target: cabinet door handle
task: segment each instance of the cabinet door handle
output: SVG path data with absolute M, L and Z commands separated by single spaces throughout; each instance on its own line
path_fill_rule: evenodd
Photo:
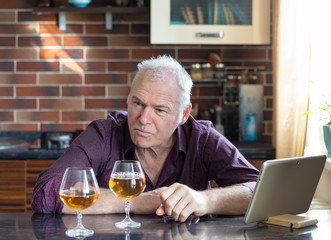
M 224 33 L 222 32 L 213 32 L 215 33 L 209 32 L 211 33 L 203 32 L 198 32 L 197 34 L 196 32 L 196 37 L 201 38 L 209 37 L 214 38 L 222 38 L 224 37 Z

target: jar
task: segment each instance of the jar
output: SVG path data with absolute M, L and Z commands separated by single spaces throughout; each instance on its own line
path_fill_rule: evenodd
M 214 78 L 217 79 L 224 79 L 225 75 L 225 65 L 222 63 L 217 63 L 215 66 L 215 73 Z
M 201 65 L 198 63 L 194 64 L 192 64 L 191 67 L 190 74 L 192 79 L 197 80 L 201 80 L 202 78 L 202 74 Z
M 202 75 L 204 79 L 213 79 L 213 73 L 212 68 L 210 63 L 203 63 L 202 66 Z

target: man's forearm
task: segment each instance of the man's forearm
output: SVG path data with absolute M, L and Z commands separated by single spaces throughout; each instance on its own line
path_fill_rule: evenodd
M 223 188 L 216 188 L 209 190 L 204 191 L 204 192 L 209 200 L 208 208 L 208 213 L 214 214 L 229 215 L 238 215 L 245 214 L 251 198 L 252 196 L 252 191 L 247 186 L 241 185 L 236 185 Z

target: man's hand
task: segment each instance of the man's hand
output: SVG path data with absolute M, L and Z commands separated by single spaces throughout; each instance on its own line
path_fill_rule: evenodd
M 238 215 L 244 214 L 245 213 L 252 195 L 250 188 L 244 185 L 239 184 L 226 187 L 213 188 L 213 189 L 201 191 L 196 191 L 184 185 L 177 183 L 175 183 L 160 194 L 161 202 L 161 206 L 156 210 L 156 214 L 160 216 L 165 214 L 173 217 L 173 220 L 183 222 L 192 214 L 196 216 L 202 216 L 206 214 Z
M 195 216 L 200 216 L 204 215 L 208 213 L 208 199 L 205 192 L 196 191 L 183 184 L 175 183 L 162 192 L 160 196 L 162 205 L 156 210 L 156 214 L 160 216 L 165 214 L 173 217 L 175 221 L 185 222 L 186 219 L 192 214 L 197 215 Z

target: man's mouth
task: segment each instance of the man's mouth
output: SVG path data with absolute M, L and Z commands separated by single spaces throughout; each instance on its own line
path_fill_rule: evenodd
M 136 129 L 136 131 L 139 136 L 146 137 L 150 136 L 152 134 L 149 132 L 138 129 Z

